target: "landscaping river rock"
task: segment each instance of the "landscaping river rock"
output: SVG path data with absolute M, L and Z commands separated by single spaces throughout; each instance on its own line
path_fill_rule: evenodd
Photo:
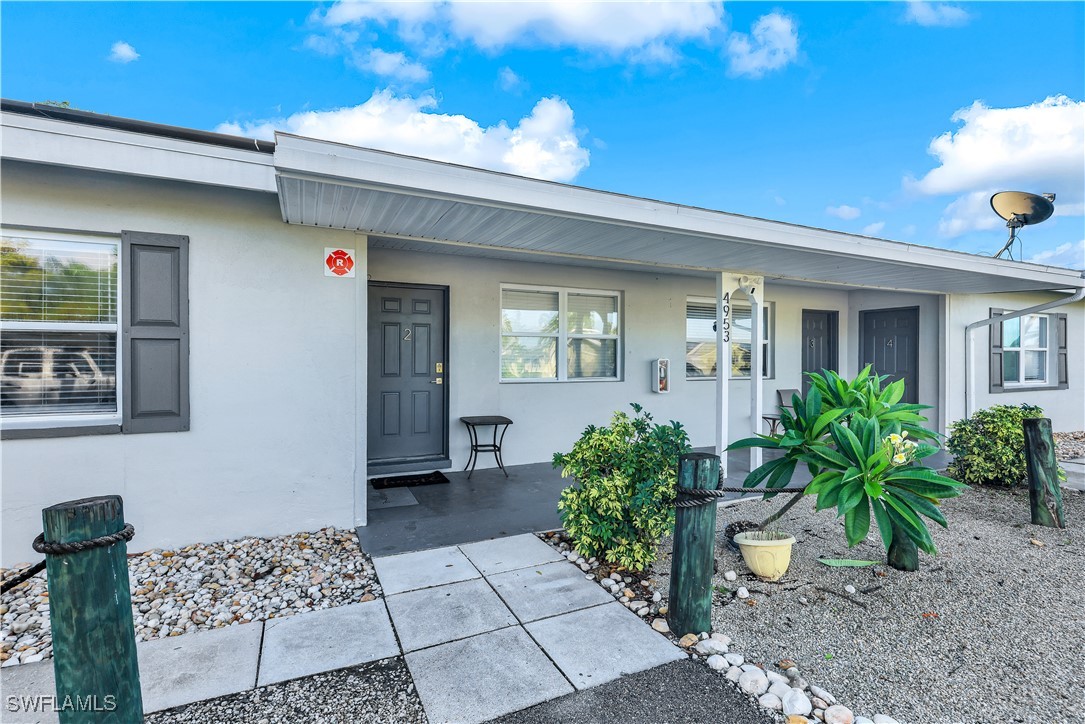
M 141 641 L 292 615 L 296 613 L 373 600 L 382 594 L 369 557 L 360 550 L 354 531 L 326 528 L 322 530 L 268 538 L 252 538 L 209 544 L 198 544 L 174 550 L 153 550 L 129 556 L 128 562 L 136 640 Z M 0 597 L 0 660 L 5 667 L 52 658 L 46 573 L 41 573 Z M 15 574 L 11 571 L 2 570 L 4 580 Z

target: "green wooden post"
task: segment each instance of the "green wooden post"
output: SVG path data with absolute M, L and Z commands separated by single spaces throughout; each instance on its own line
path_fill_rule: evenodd
M 1023 422 L 1025 445 L 1025 454 L 1028 476 L 1031 517 L 1032 524 L 1058 528 L 1065 528 L 1062 499 L 1058 476 L 1058 468 L 1050 418 L 1025 418 Z
M 668 625 L 673 633 L 679 636 L 689 633 L 707 632 L 711 630 L 711 584 L 714 566 L 716 503 L 677 509 L 669 591 Z M 687 488 L 712 489 L 718 488 L 720 460 L 716 455 L 704 453 L 692 453 L 680 457 L 677 485 Z
M 78 552 L 46 556 L 57 701 L 61 724 L 79 722 L 142 722 L 143 714 L 131 603 L 125 541 Z M 67 543 L 87 540 L 119 532 L 125 527 L 121 496 L 111 495 L 66 502 L 44 509 L 42 513 L 44 538 L 47 543 Z M 90 704 L 82 712 L 76 701 Z M 67 697 L 71 697 L 72 708 L 65 707 Z

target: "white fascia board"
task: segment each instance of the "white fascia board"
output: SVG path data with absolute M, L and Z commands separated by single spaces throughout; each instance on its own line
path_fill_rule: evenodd
M 1085 285 L 1079 272 L 1050 266 L 1018 262 L 749 217 L 538 180 L 286 134 L 276 133 L 275 165 L 280 174 L 316 180 L 338 181 L 347 185 L 547 214 L 597 220 L 609 223 L 772 246 L 777 248 L 814 249 L 829 255 L 874 259 L 916 268 L 928 267 L 1035 281 L 1039 288 L 1078 288 Z
M 274 193 L 276 188 L 273 158 L 271 154 L 57 120 L 10 113 L 1 113 L 0 155 L 3 159 L 90 170 Z

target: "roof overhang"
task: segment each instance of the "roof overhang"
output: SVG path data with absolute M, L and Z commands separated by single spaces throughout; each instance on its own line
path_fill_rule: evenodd
M 1066 289 L 1085 286 L 1080 272 L 901 243 L 591 190 L 279 133 L 276 137 L 275 163 L 282 216 L 287 223 L 353 230 L 369 233 L 377 246 L 498 257 L 544 257 L 576 263 L 701 273 L 729 270 L 785 280 L 934 293 L 978 293 Z
M 92 125 L 80 118 L 61 119 L 6 110 L 0 113 L 0 156 L 6 161 L 17 161 L 80 169 L 273 193 L 276 189 L 272 154 L 252 141 L 253 150 L 215 143 L 215 138 L 241 140 L 216 134 L 188 134 L 189 138 L 173 137 L 135 130 L 138 122 L 129 121 L 133 129 L 122 128 L 119 121 L 109 125 Z M 99 116 L 82 112 L 81 116 Z M 205 140 L 192 140 L 201 135 Z

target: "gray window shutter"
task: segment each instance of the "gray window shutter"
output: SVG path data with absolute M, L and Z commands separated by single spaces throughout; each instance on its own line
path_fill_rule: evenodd
M 1056 354 L 1057 374 L 1057 385 L 1058 389 L 1068 389 L 1068 350 L 1067 352 L 1068 321 L 1066 312 L 1053 315 L 1055 323 L 1056 329 L 1057 350 Z
M 1003 374 L 1002 331 L 1001 323 L 989 325 L 990 335 L 990 351 L 989 358 L 990 382 L 989 393 L 1004 393 Z M 1002 316 L 1005 310 L 991 308 L 990 313 L 991 318 Z
M 188 237 L 144 232 L 122 231 L 123 428 L 124 433 L 174 432 L 189 430 L 189 382 Z

